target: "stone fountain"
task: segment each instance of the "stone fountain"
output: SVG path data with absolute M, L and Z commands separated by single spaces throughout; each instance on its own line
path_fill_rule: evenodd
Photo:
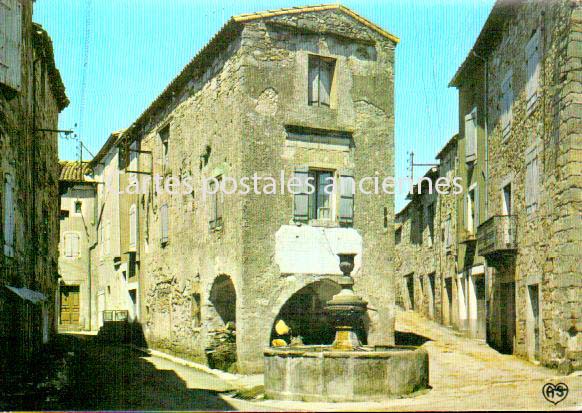
M 335 339 L 332 345 L 320 345 L 271 347 L 265 350 L 265 396 L 272 399 L 332 402 L 365 401 L 380 400 L 412 393 L 428 388 L 428 354 L 424 349 L 408 346 L 367 346 L 361 344 L 356 331 L 356 326 L 360 325 L 367 310 L 367 302 L 353 292 L 354 283 L 351 273 L 354 267 L 354 254 L 338 254 L 340 261 L 340 268 L 343 274 L 338 281 L 342 290 L 328 301 L 325 310 L 327 317 L 336 330 Z

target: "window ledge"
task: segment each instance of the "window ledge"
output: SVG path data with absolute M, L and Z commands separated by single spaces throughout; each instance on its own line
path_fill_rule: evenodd
M 340 227 L 339 223 L 335 221 L 331 220 L 312 220 L 307 224 L 313 227 L 335 228 L 336 228 Z

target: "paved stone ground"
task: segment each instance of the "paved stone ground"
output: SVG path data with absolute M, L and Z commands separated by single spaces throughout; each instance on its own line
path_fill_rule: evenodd
M 397 338 L 401 343 L 422 344 L 429 352 L 431 389 L 413 397 L 389 400 L 381 403 L 345 403 L 337 404 L 286 402 L 270 400 L 246 400 L 232 396 L 235 388 L 253 389 L 245 394 L 260 394 L 262 376 L 241 376 L 221 375 L 155 354 L 149 355 L 128 347 L 100 342 L 96 337 L 69 336 L 66 350 L 74 353 L 69 390 L 66 394 L 55 394 L 45 400 L 36 400 L 24 405 L 4 407 L 10 410 L 27 407 L 39 410 L 230 410 L 256 411 L 269 410 L 317 411 L 451 410 L 538 409 L 542 410 L 567 409 L 582 409 L 582 375 L 559 376 L 557 372 L 533 364 L 513 356 L 499 354 L 482 342 L 465 338 L 454 331 L 427 320 L 412 312 L 399 312 L 397 318 Z M 570 390 L 566 399 L 556 407 L 543 398 L 541 388 L 547 382 L 566 383 Z
M 453 330 L 427 320 L 412 311 L 401 312 L 397 316 L 397 339 L 420 342 L 427 340 L 423 345 L 429 353 L 431 390 L 415 397 L 391 400 L 381 403 L 355 403 L 335 404 L 263 401 L 257 405 L 269 405 L 287 409 L 308 410 L 350 410 L 354 411 L 391 410 L 405 411 L 410 410 L 475 410 L 524 409 L 542 410 L 567 409 L 582 409 L 582 379 L 581 375 L 560 376 L 556 371 L 541 367 L 513 356 L 500 354 L 482 342 L 463 337 Z M 558 383 L 562 382 L 568 384 L 569 392 L 567 398 L 555 407 L 544 399 L 541 392 L 542 386 L 547 382 Z

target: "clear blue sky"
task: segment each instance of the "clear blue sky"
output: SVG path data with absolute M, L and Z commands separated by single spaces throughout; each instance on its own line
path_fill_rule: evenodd
M 232 15 L 270 9 L 311 4 L 306 0 L 260 0 L 238 1 L 160 0 L 36 0 L 33 18 L 45 27 L 53 39 L 56 63 L 61 72 L 71 104 L 60 116 L 60 128 L 74 128 L 92 153 L 96 153 L 111 132 L 129 126 L 224 23 Z M 457 130 L 457 90 L 446 87 L 449 81 L 470 50 L 495 0 L 385 0 L 345 0 L 343 4 L 401 38 L 396 55 L 396 132 L 396 176 L 408 176 L 408 152 L 414 149 L 416 162 L 429 163 L 434 161 L 434 155 Z M 77 159 L 77 149 L 72 141 L 60 139 L 60 155 L 61 159 Z M 405 205 L 404 196 L 399 195 L 396 202 L 397 211 Z M 415 178 L 426 170 L 418 167 Z M 313 4 L 320 4 L 326 0 L 316 0 Z

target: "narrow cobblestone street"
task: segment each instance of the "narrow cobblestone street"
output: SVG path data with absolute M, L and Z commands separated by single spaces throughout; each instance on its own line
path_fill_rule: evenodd
M 71 350 L 74 354 L 69 391 L 58 396 L 59 401 L 35 401 L 33 405 L 36 409 L 147 410 L 243 410 L 247 411 L 276 410 L 310 411 L 317 410 L 337 411 L 398 410 L 519 409 L 551 409 L 555 407 L 543 398 L 541 390 L 545 383 L 566 383 L 569 388 L 568 397 L 557 406 L 562 409 L 581 409 L 582 379 L 581 375 L 560 376 L 556 371 L 541 367 L 513 356 L 500 354 L 482 342 L 463 337 L 454 331 L 427 320 L 412 311 L 400 311 L 397 320 L 397 338 L 401 344 L 418 344 L 426 348 L 430 356 L 430 389 L 408 398 L 394 399 L 379 403 L 341 403 L 335 404 L 290 402 L 256 399 L 251 401 L 232 396 L 240 389 L 254 389 L 249 393 L 261 394 L 261 376 L 233 376 L 193 367 L 174 359 L 152 355 L 124 346 L 103 343 L 93 336 L 69 336 Z

